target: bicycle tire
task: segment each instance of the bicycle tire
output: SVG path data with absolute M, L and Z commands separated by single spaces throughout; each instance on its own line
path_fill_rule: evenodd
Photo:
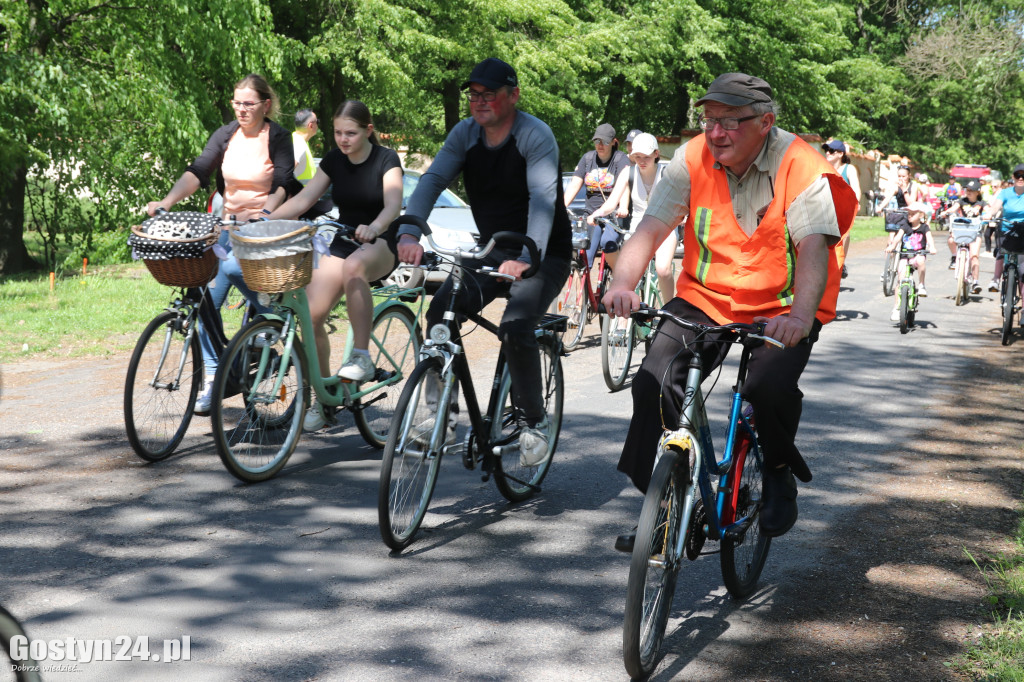
M 12 638 L 17 637 L 24 637 L 27 643 L 31 641 L 24 629 L 15 617 L 0 605 L 0 647 L 6 655 L 6 660 L 4 661 L 5 675 L 13 673 L 13 678 L 19 682 L 40 682 L 39 663 L 32 658 L 27 647 L 23 651 L 19 645 L 18 660 L 15 660 L 12 648 Z M 11 679 L 9 676 L 2 679 Z
M 737 599 L 745 599 L 754 591 L 766 561 L 772 539 L 760 533 L 759 519 L 755 516 L 739 543 L 728 536 L 723 537 L 720 546 L 720 561 L 724 584 L 731 595 Z M 733 520 L 756 513 L 762 498 L 763 463 L 760 448 L 753 442 L 746 440 L 745 446 L 737 453 L 734 466 L 734 480 L 738 480 L 739 487 L 735 497 L 736 501 Z
M 883 272 L 882 283 L 883 293 L 885 297 L 892 296 L 895 292 L 895 283 L 898 275 L 897 268 L 898 257 L 896 251 L 891 251 L 887 255 Z
M 413 312 L 404 305 L 398 304 L 383 309 L 374 320 L 369 350 L 376 372 L 373 381 L 378 382 L 398 377 L 398 379 L 374 392 L 361 397 L 358 404 L 353 407 L 353 418 L 360 434 L 368 445 L 380 449 L 385 447 L 392 418 L 397 408 L 397 404 L 408 378 L 417 362 L 420 343 L 420 331 Z
M 285 339 L 282 335 L 282 322 L 275 320 L 258 319 L 234 336 L 226 348 L 215 378 L 211 406 L 211 425 L 218 454 L 229 472 L 244 482 L 259 482 L 273 477 L 284 467 L 297 445 L 302 433 L 303 420 L 308 407 L 310 390 L 304 374 L 305 353 L 301 341 L 295 336 L 287 366 L 281 379 L 281 386 L 273 394 L 281 369 Z
M 438 392 L 441 386 L 442 364 L 439 358 L 430 357 L 418 363 L 409 377 L 398 401 L 383 454 L 378 490 L 378 518 L 380 534 L 385 544 L 397 552 L 410 544 L 421 524 L 433 493 L 443 452 L 432 452 L 415 438 L 428 432 L 438 415 L 447 423 L 449 407 L 427 404 L 428 383 L 434 382 Z
M 549 471 L 559 441 L 564 395 L 564 380 L 560 354 L 556 351 L 554 339 L 540 338 L 539 345 L 543 383 L 544 408 L 546 414 L 549 458 L 537 467 L 525 467 L 520 464 L 518 447 L 508 449 L 502 457 L 497 457 L 493 474 L 498 491 L 509 501 L 520 502 L 533 496 Z M 504 444 L 517 442 L 519 429 L 517 411 L 511 399 L 511 378 L 506 365 L 499 387 L 496 413 L 492 415 L 492 431 L 490 440 L 492 444 Z
M 1017 282 L 1017 267 L 1013 264 L 1007 264 L 1004 269 L 1002 283 L 1002 320 L 1001 345 L 1009 345 L 1013 335 L 1014 317 L 1018 287 Z
M 605 382 L 610 391 L 614 392 L 622 389 L 625 385 L 632 359 L 632 354 L 635 343 L 635 323 L 631 317 L 624 318 L 613 316 L 604 315 L 602 320 L 601 349 L 602 368 Z
M 141 334 L 130 359 L 125 381 L 123 410 L 128 440 L 136 454 L 145 461 L 154 462 L 168 457 L 180 444 L 188 429 L 203 376 L 201 353 L 197 334 L 193 334 L 188 348 L 184 348 L 187 331 L 181 328 L 184 317 L 173 311 L 165 311 L 151 320 Z
M 565 293 L 562 298 L 559 314 L 565 315 L 567 319 L 566 329 L 562 337 L 563 347 L 567 352 L 577 347 L 582 339 L 588 316 L 589 299 L 586 295 L 584 283 L 584 273 L 589 272 L 580 267 L 574 260 L 572 265 Z
M 955 305 L 958 306 L 965 304 L 967 300 L 968 285 L 967 280 L 967 261 L 963 249 L 958 248 L 957 252 L 955 270 L 956 292 L 955 293 Z
M 909 308 L 910 284 L 902 284 L 900 290 L 900 305 L 899 326 L 901 334 L 907 334 L 909 325 Z
M 655 468 L 645 496 L 631 559 L 626 593 L 623 639 L 624 664 L 629 675 L 634 678 L 644 678 L 652 672 L 657 663 L 673 599 L 681 558 L 668 556 L 664 549 L 678 546 L 677 536 L 684 531 L 682 527 L 683 482 L 676 472 L 677 462 L 682 458 L 688 462 L 688 454 L 670 450 L 662 453 Z

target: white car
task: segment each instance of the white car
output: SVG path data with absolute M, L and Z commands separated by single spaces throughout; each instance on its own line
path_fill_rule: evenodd
M 427 221 L 431 228 L 433 239 L 440 246 L 447 248 L 462 248 L 468 250 L 477 244 L 476 240 L 479 234 L 469 206 L 452 191 L 445 188 L 435 202 Z M 445 281 L 450 271 L 449 267 L 427 272 L 421 269 L 400 265 L 386 282 L 411 287 L 424 285 L 424 274 L 428 283 L 439 283 Z M 421 177 L 421 172 L 405 169 L 403 180 L 403 212 Z M 430 246 L 425 236 L 420 241 L 425 250 L 429 250 Z

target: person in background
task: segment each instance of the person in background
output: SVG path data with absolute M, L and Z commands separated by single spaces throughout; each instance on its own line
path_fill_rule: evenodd
M 938 217 L 943 218 L 953 215 L 981 219 L 988 214 L 986 202 L 981 198 L 981 183 L 976 179 L 971 179 L 964 185 L 962 195 L 950 208 L 940 213 Z M 979 282 L 980 269 L 979 256 L 981 241 L 981 232 L 978 236 L 970 245 L 970 284 L 972 293 L 979 293 L 982 287 Z M 951 256 L 949 269 L 955 269 L 957 246 L 951 230 L 947 241 Z
M 626 153 L 632 164 L 632 153 L 633 143 L 636 137 L 642 133 L 642 130 L 637 129 L 630 130 L 625 139 L 626 149 Z
M 315 159 L 309 146 L 309 142 L 319 131 L 319 123 L 318 118 L 312 109 L 303 109 L 295 113 L 295 129 L 292 134 L 292 138 L 295 157 L 295 179 L 305 187 L 315 175 L 317 170 Z M 330 199 L 320 197 L 300 218 L 313 220 L 332 211 L 333 205 Z
M 630 163 L 627 155 L 618 150 L 615 128 L 606 122 L 597 127 L 592 139 L 595 149 L 585 153 L 580 160 L 564 193 L 564 205 L 568 207 L 581 187 L 586 187 L 586 202 L 584 211 L 587 217 L 598 209 L 609 197 L 622 176 L 628 173 Z M 587 253 L 589 264 L 594 263 L 598 249 L 604 249 L 610 267 L 618 250 L 619 233 L 610 227 L 603 229 L 595 226 L 591 236 L 591 243 Z M 628 216 L 628 195 L 623 192 L 615 214 L 619 219 Z
M 901 227 L 889 244 L 886 248 L 886 252 L 892 252 L 898 248 L 902 251 L 909 251 L 926 249 L 928 253 L 933 255 L 937 253 L 931 232 L 924 218 L 931 209 L 930 204 L 922 201 L 909 206 L 908 220 L 909 228 Z M 926 256 L 923 252 L 905 259 L 907 263 L 901 267 L 912 267 L 917 271 L 919 285 L 917 289 L 918 296 L 923 297 L 928 296 L 925 286 Z M 900 317 L 900 299 L 897 294 L 894 307 L 890 317 L 890 321 L 898 321 Z M 904 276 L 901 271 L 900 277 Z
M 826 159 L 837 171 L 840 175 L 855 192 L 859 202 L 862 194 L 858 170 L 851 164 L 846 144 L 839 140 L 832 140 L 822 146 Z M 842 278 L 846 278 L 848 274 L 846 259 L 848 257 L 851 234 L 847 233 L 841 242 L 844 256 L 844 262 L 842 270 Z
M 1024 221 L 1024 164 L 1017 164 L 1012 171 L 1012 185 L 1001 189 L 989 203 L 991 213 L 1001 216 L 996 240 L 994 276 L 989 285 L 989 291 L 996 292 L 1000 291 L 1000 282 L 1004 267 L 1004 261 L 1000 244 L 1001 240 L 999 236 L 1002 231 L 1016 222 Z
M 231 102 L 236 120 L 221 127 L 211 135 L 202 153 L 185 171 L 163 199 L 148 204 L 147 212 L 152 217 L 159 208 L 167 210 L 188 197 L 201 187 L 206 188 L 212 175 L 216 175 L 216 186 L 225 201 L 221 218 L 233 216 L 240 222 L 268 215 L 290 195 L 302 187 L 295 181 L 293 147 L 289 132 L 271 119 L 280 110 L 276 95 L 262 76 L 250 74 L 235 84 Z M 209 292 L 216 311 L 220 309 L 232 284 L 239 289 L 260 313 L 267 309 L 257 304 L 255 295 L 245 284 L 237 259 L 231 254 L 220 263 L 216 277 L 209 285 Z M 205 371 L 204 389 L 197 399 L 194 411 L 198 414 L 207 414 L 210 408 L 213 379 L 219 359 L 208 331 L 201 324 L 199 334 Z M 223 230 L 220 239 L 221 247 L 230 252 L 229 231 Z

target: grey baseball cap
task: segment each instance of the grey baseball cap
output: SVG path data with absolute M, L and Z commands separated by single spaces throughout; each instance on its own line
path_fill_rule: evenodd
M 603 123 L 597 127 L 591 140 L 601 140 L 603 144 L 610 145 L 616 134 L 615 128 L 611 124 Z
M 772 90 L 770 85 L 762 79 L 742 73 L 727 73 L 721 75 L 712 82 L 706 94 L 694 104 L 699 106 L 712 100 L 729 106 L 744 106 L 758 102 L 767 103 L 772 102 Z

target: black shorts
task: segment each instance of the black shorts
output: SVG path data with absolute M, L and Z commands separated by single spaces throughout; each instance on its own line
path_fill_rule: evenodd
M 356 241 L 341 237 L 340 235 L 336 235 L 329 246 L 330 254 L 335 257 L 346 258 L 356 251 L 360 246 Z M 397 240 L 390 231 L 383 236 L 376 239 L 380 240 L 383 239 L 394 256 L 397 265 L 398 254 L 397 253 Z

